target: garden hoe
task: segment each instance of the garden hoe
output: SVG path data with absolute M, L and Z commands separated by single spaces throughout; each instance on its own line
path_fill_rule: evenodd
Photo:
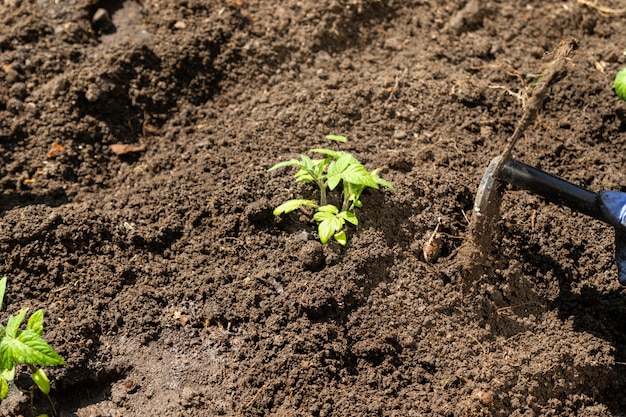
M 504 187 L 507 183 L 543 197 L 553 203 L 566 206 L 574 211 L 582 213 L 609 224 L 615 228 L 615 253 L 620 283 L 626 286 L 626 193 L 614 191 L 602 191 L 596 194 L 559 178 L 510 158 L 514 145 L 524 132 L 534 121 L 551 86 L 566 75 L 566 65 L 569 55 L 577 46 L 576 39 L 568 38 L 562 41 L 544 75 L 534 91 L 504 153 L 493 160 L 484 174 L 479 186 L 470 223 L 470 235 L 473 245 L 467 245 L 465 254 L 462 258 L 466 263 L 463 269 L 470 279 L 475 279 L 482 275 L 490 264 L 489 256 L 493 251 L 494 228 L 500 217 L 500 204 Z
M 575 211 L 592 217 L 613 226 L 615 230 L 615 254 L 619 281 L 622 285 L 626 285 L 626 193 L 614 191 L 602 191 L 598 193 L 594 193 L 557 177 L 513 159 L 504 159 L 502 155 L 495 158 L 488 167 L 481 181 L 476 195 L 473 212 L 474 226 L 472 230 L 474 241 L 478 246 L 488 250 L 491 244 L 491 228 L 498 216 L 503 187 L 499 185 L 506 183 L 540 196 L 555 204 L 565 206 Z M 500 167 L 499 173 L 495 171 Z

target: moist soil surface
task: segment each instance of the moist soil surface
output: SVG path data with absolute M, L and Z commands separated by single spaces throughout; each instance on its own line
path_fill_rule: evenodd
M 572 35 L 578 44 L 537 118 L 513 150 L 513 157 L 593 191 L 625 189 L 626 107 L 611 90 L 614 74 L 625 64 L 624 15 L 619 2 L 558 1 L 264 0 L 173 1 L 5 0 L 0 4 L 0 272 L 9 278 L 1 322 L 24 307 L 46 310 L 44 336 L 68 364 L 47 369 L 53 386 L 49 398 L 29 388 L 28 377 L 17 378 L 0 409 L 0 415 L 119 416 L 538 416 L 614 416 L 626 414 L 626 294 L 617 280 L 612 227 L 509 186 L 503 193 L 500 220 L 494 218 L 493 250 L 468 274 L 464 248 L 473 243 L 468 224 L 478 183 L 491 159 L 502 153 L 560 42 Z M 364 191 L 358 226 L 347 225 L 348 245 L 320 244 L 310 210 L 275 217 L 272 210 L 286 199 L 319 197 L 312 184 L 294 182 L 295 167 L 268 172 L 268 167 L 318 147 L 347 150 L 396 188 Z M 437 228 L 440 253 L 424 258 L 423 249 Z M 327 142 L 328 134 L 347 136 L 346 145 Z

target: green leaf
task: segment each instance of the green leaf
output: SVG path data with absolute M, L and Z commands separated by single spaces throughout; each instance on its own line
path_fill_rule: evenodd
M 353 212 L 349 211 L 343 211 L 338 214 L 338 215 L 345 220 L 354 225 L 358 225 L 358 220 L 356 216 Z
M 296 182 L 302 183 L 305 182 L 310 182 L 315 180 L 315 179 L 308 170 L 301 169 L 293 176 L 296 178 Z
M 312 159 L 302 154 L 302 159 L 304 163 L 302 169 L 308 173 L 314 179 L 312 180 L 317 180 L 323 176 L 327 165 L 328 165 L 333 158 L 317 159 Z
M 345 153 L 341 153 L 335 161 L 329 167 L 328 172 L 330 174 L 339 174 L 342 172 L 350 165 L 352 157 L 350 154 Z
M 3 369 L 3 376 L 5 372 L 11 372 L 14 370 L 16 363 L 13 357 L 10 349 L 10 345 L 11 341 L 16 339 L 5 337 L 0 342 L 0 369 Z
M 314 201 L 305 199 L 293 199 L 285 202 L 275 208 L 273 212 L 274 216 L 278 216 L 282 214 L 286 214 L 294 211 L 302 206 L 316 207 L 318 205 Z
M 280 168 L 297 165 L 295 166 L 302 166 L 302 162 L 300 160 L 294 159 L 290 159 L 292 160 L 284 161 L 280 162 L 276 164 L 268 169 L 268 172 L 270 172 Z
M 313 173 L 316 169 L 318 165 L 319 159 L 317 162 L 305 155 L 301 155 L 302 162 L 301 167 L 303 169 L 308 172 Z
M 362 165 L 360 162 L 349 153 L 343 152 L 342 151 L 336 161 L 337 165 L 337 172 L 343 172 L 347 169 L 352 165 Z
M 377 176 L 374 177 L 374 178 L 377 184 L 382 185 L 387 188 L 393 191 L 395 191 L 395 189 L 390 183 L 383 179 Z
M 10 358 L 11 366 L 18 364 L 47 365 L 62 365 L 66 363 L 48 344 L 40 335 L 31 330 L 24 330 L 19 332 L 17 338 L 5 337 L 0 343 L 0 359 Z
M 333 163 L 329 164 L 327 178 L 327 185 L 330 190 L 334 190 L 338 186 L 342 179 L 341 174 L 339 170 L 336 162 L 331 162 Z
M 345 174 L 346 172 L 350 171 L 353 165 L 361 165 L 351 154 L 347 153 L 342 153 L 337 160 L 329 165 L 328 172 L 328 185 L 330 190 L 334 189 L 338 185 L 340 181 L 347 181 Z
M 333 190 L 338 186 L 342 179 L 340 175 L 334 175 L 328 177 L 327 185 L 329 189 L 329 190 Z
M 15 377 L 15 367 L 14 365 L 11 369 L 7 369 L 3 370 L 0 374 L 0 377 L 5 379 L 8 381 L 13 381 Z
M 41 368 L 34 372 L 31 376 L 31 378 L 42 392 L 47 395 L 50 391 L 50 382 L 45 372 Z
M 7 282 L 7 278 L 6 276 L 1 279 L 0 280 L 0 307 L 1 309 L 2 305 L 6 289 Z
M 616 74 L 615 79 L 613 84 L 613 88 L 620 99 L 626 101 L 626 68 L 624 68 Z
M 360 164 L 352 164 L 343 172 L 342 176 L 344 181 L 357 185 L 378 189 L 378 186 L 373 176 L 363 165 L 359 163 Z
M 345 246 L 346 246 L 347 242 L 347 238 L 346 233 L 342 230 L 334 235 L 333 237 L 340 245 Z
M 333 215 L 338 213 L 340 211 L 339 210 L 336 206 L 329 204 L 327 205 L 318 207 L 317 210 L 319 212 L 324 212 L 333 214 Z
M 327 135 L 326 138 L 330 140 L 339 142 L 344 143 L 346 143 L 347 142 L 347 138 L 345 136 L 333 135 Z
M 322 244 L 326 244 L 330 238 L 334 236 L 338 232 L 342 230 L 342 223 L 340 219 L 335 216 L 330 216 L 325 219 L 319 223 L 318 228 L 318 232 L 320 240 Z M 321 213 L 315 213 L 318 214 L 323 214 Z M 331 214 L 329 213 L 323 213 L 326 214 Z
M 325 174 L 326 169 L 333 159 L 334 158 L 328 157 L 324 159 L 319 162 L 318 166 L 318 170 L 316 172 L 316 178 L 322 178 Z
M 8 384 L 6 379 L 2 377 L 0 377 L 0 400 L 4 400 L 8 395 L 9 389 Z
M 33 331 L 41 336 L 43 332 L 44 328 L 43 323 L 44 313 L 44 309 L 40 309 L 33 313 L 30 317 L 28 321 L 27 328 Z
M 13 338 L 17 337 L 18 330 L 24 319 L 27 313 L 28 309 L 24 308 L 19 312 L 17 316 L 10 316 L 7 323 L 6 329 L 6 333 L 5 337 Z
M 316 212 L 313 217 L 314 220 L 319 223 L 326 220 L 334 217 L 335 216 L 333 213 L 325 212 Z
M 338 159 L 341 155 L 343 152 L 331 150 L 323 148 L 313 148 L 315 149 L 311 149 L 311 152 L 324 154 L 329 156 L 334 159 Z
M 389 190 L 395 191 L 394 187 L 388 182 L 378 176 L 378 172 L 381 170 L 379 169 L 378 168 L 371 172 L 372 176 L 377 184 L 385 186 L 385 187 L 391 189 Z

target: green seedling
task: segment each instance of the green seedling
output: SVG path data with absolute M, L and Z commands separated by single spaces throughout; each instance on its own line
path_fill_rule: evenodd
M 14 379 L 17 366 L 22 364 L 27 366 L 31 372 L 31 378 L 39 389 L 46 395 L 50 393 L 50 382 L 43 369 L 36 366 L 62 365 L 66 362 L 55 352 L 41 336 L 44 329 L 43 325 L 44 309 L 39 309 L 29 317 L 25 330 L 20 328 L 26 317 L 28 309 L 24 308 L 15 316 L 9 317 L 6 327 L 0 326 L 0 400 L 6 399 L 9 390 L 8 383 Z M 7 278 L 3 277 L 0 281 L 0 308 L 1 308 L 6 288 Z
M 368 188 L 378 189 L 383 186 L 393 190 L 392 185 L 378 176 L 379 169 L 368 171 L 360 162 L 349 153 L 322 148 L 315 148 L 310 152 L 325 156 L 321 159 L 314 159 L 302 154 L 300 159 L 293 159 L 277 163 L 267 171 L 272 171 L 280 168 L 294 166 L 300 169 L 294 175 L 296 182 L 312 182 L 319 188 L 320 194 L 319 201 L 307 199 L 293 199 L 285 202 L 274 209 L 273 214 L 277 216 L 289 213 L 303 207 L 312 207 L 315 211 L 313 218 L 318 223 L 318 233 L 321 243 L 326 244 L 331 238 L 344 247 L 347 243 L 347 239 L 344 227 L 347 221 L 355 226 L 359 223 L 353 209 L 363 207 L 360 198 L 363 191 Z M 338 189 L 342 189 L 342 199 L 340 207 L 328 203 L 328 193 Z M 328 140 L 344 143 L 348 140 L 343 136 L 327 135 Z
M 620 99 L 626 101 L 626 68 L 624 68 L 617 73 L 613 84 L 613 88 Z
M 536 80 L 528 84 L 528 86 L 531 88 L 535 88 L 540 80 L 543 78 L 544 74 L 540 73 L 539 74 L 531 73 L 527 73 L 525 77 L 529 80 Z

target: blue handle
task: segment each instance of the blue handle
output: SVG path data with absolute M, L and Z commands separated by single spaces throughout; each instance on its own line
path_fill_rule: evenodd
M 506 160 L 498 179 L 541 196 L 553 203 L 566 206 L 575 211 L 585 214 L 612 225 L 615 229 L 615 257 L 618 268 L 618 277 L 620 284 L 626 286 L 626 193 L 614 191 L 602 191 L 596 194 L 538 169 L 514 160 Z
M 601 209 L 605 217 L 615 228 L 615 256 L 618 269 L 618 277 L 619 281 L 622 285 L 626 285 L 626 193 L 613 191 L 603 191 L 598 194 L 601 205 Z
M 598 195 L 601 205 L 601 209 L 606 219 L 616 228 L 626 228 L 626 193 L 614 191 L 601 191 Z

